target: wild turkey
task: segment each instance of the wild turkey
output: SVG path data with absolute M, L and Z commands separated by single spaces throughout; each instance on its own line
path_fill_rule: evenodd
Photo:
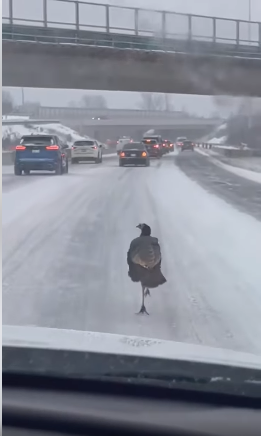
M 161 252 L 158 238 L 151 236 L 151 228 L 146 224 L 144 223 L 137 226 L 141 231 L 140 236 L 132 240 L 127 255 L 127 262 L 129 266 L 129 270 L 128 274 L 133 282 L 140 282 L 142 287 L 142 301 L 141 308 L 138 314 L 145 314 L 149 315 L 144 304 L 145 296 L 150 295 L 149 289 L 155 288 L 167 282 L 161 271 Z

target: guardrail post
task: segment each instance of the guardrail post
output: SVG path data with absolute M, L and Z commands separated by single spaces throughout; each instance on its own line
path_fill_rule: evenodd
M 44 27 L 47 27 L 47 18 L 48 20 L 47 13 L 47 0 L 43 0 L 43 19 Z
M 135 35 L 138 36 L 139 34 L 139 9 L 137 8 L 135 8 Z
M 9 0 L 9 22 L 12 26 L 13 22 L 13 0 Z
M 162 13 L 162 36 L 165 40 L 166 36 L 166 13 L 164 10 Z
M 79 17 L 79 4 L 77 0 L 75 3 L 75 15 L 76 23 L 75 21 L 76 29 L 78 32 L 80 28 Z
M 106 10 L 106 32 L 109 33 L 110 33 L 110 6 L 108 5 L 105 6 Z
M 188 40 L 191 41 L 192 37 L 192 16 L 190 15 L 188 15 Z
M 237 46 L 239 45 L 240 41 L 240 23 L 238 19 L 236 22 L 236 42 Z
M 213 17 L 213 42 L 215 45 L 216 41 L 216 19 L 217 18 Z

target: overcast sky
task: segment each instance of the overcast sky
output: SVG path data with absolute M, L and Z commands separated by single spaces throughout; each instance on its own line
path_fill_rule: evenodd
M 261 0 L 160 0 L 105 0 L 91 0 L 95 3 L 136 7 L 211 16 L 244 20 L 249 21 L 249 5 L 251 5 L 251 21 L 261 21 Z M 25 96 L 26 100 L 40 101 L 42 105 L 59 106 L 67 105 L 70 100 L 79 100 L 86 91 L 72 90 L 57 90 L 25 89 Z M 211 97 L 174 95 L 172 99 L 176 109 L 188 108 L 193 112 L 206 115 L 216 110 L 215 102 Z M 42 0 L 13 0 L 14 18 L 26 18 L 42 20 Z M 74 23 L 74 8 L 71 3 L 52 0 L 48 0 L 48 21 Z M 110 107 L 135 107 L 139 100 L 138 93 L 110 92 L 98 92 L 105 96 Z M 104 14 L 102 6 L 93 7 L 82 5 L 80 11 L 80 21 L 82 25 L 94 24 L 104 26 Z M 134 21 L 132 11 L 126 11 L 115 8 L 111 10 L 111 25 L 132 28 Z M 140 25 L 149 27 L 156 31 L 159 30 L 160 20 L 160 15 L 143 12 L 140 15 Z M 193 24 L 193 32 L 198 35 L 207 36 L 211 35 L 211 25 L 210 20 L 194 19 Z M 222 20 L 218 22 L 217 28 L 218 36 L 227 37 L 233 37 L 235 33 L 234 23 Z M 167 19 L 168 29 L 174 28 L 179 32 L 186 30 L 186 18 L 170 15 Z M 11 91 L 16 103 L 21 103 L 21 89 L 7 88 Z M 246 24 L 241 26 L 241 38 L 247 38 L 250 28 Z M 221 111 L 224 116 L 232 110 L 236 103 L 229 105 L 225 105 Z M 3 17 L 8 16 L 8 6 L 9 0 L 3 0 Z M 252 25 L 251 30 L 251 37 L 254 41 L 257 37 L 257 25 Z

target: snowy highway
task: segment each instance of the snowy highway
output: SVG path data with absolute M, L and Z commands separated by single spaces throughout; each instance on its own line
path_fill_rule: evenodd
M 69 174 L 60 177 L 49 175 L 12 176 L 10 168 L 3 168 L 2 226 L 3 232 L 3 324 L 41 326 L 106 332 L 149 337 L 228 348 L 261 354 L 261 270 L 260 266 L 261 248 L 261 234 L 260 185 L 240 179 L 240 189 L 238 177 L 227 173 L 225 185 L 217 181 L 222 175 L 217 167 L 213 173 L 204 157 L 189 152 L 184 156 L 169 155 L 158 161 L 152 161 L 149 168 L 130 167 L 120 168 L 116 157 L 105 158 L 102 165 L 85 164 L 70 167 Z M 126 254 L 131 240 L 139 234 L 135 227 L 140 221 L 151 225 L 153 235 L 159 238 L 163 254 L 162 270 L 167 279 L 166 284 L 152 291 L 146 305 L 150 316 L 136 316 L 141 300 L 140 285 L 131 282 L 127 274 Z

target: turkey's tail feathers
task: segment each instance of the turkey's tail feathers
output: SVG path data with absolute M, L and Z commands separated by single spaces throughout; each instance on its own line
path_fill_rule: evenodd
M 130 263 L 129 268 L 129 272 L 128 274 L 132 281 L 135 282 L 141 282 L 141 283 L 144 287 L 151 288 L 149 289 L 155 288 L 163 284 L 167 281 L 163 274 L 162 275 L 160 264 L 156 265 L 153 269 L 148 269 L 132 263 Z

